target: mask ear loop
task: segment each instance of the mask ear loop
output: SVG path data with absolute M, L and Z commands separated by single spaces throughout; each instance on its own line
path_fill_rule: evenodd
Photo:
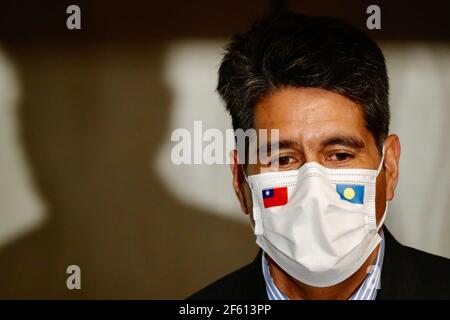
M 383 225 L 386 218 L 388 207 L 388 201 L 386 201 L 385 209 L 381 219 L 378 225 L 377 226 L 377 233 Z M 379 174 L 384 165 L 385 147 L 385 146 L 383 143 L 383 147 L 381 160 L 378 168 L 376 177 L 378 177 Z
M 262 220 L 260 208 L 258 205 L 258 200 L 256 195 L 256 191 L 254 190 L 253 185 L 249 179 L 247 175 L 243 166 L 242 165 L 242 169 L 244 177 L 250 188 L 252 196 L 252 200 L 253 204 L 252 212 L 255 225 L 251 224 L 252 229 L 254 232 L 255 236 L 262 235 L 263 233 Z
M 388 201 L 386 201 L 385 209 L 379 224 L 378 224 L 377 228 L 377 232 L 379 231 L 384 224 L 387 213 L 388 207 Z
M 384 163 L 385 149 L 385 147 L 383 143 L 382 155 L 377 171 L 377 177 L 383 167 Z

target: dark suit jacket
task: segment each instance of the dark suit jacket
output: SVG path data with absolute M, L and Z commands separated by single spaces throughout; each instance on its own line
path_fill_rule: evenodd
M 444 258 L 401 245 L 384 227 L 385 245 L 385 250 L 381 276 L 381 288 L 377 294 L 377 299 L 450 299 L 450 259 Z M 261 265 L 261 251 L 254 261 L 246 266 L 216 281 L 193 295 L 189 299 L 219 300 L 223 299 L 268 300 Z

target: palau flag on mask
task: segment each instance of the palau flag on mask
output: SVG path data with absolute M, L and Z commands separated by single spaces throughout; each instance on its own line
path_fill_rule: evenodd
M 336 190 L 342 200 L 344 200 L 357 204 L 363 204 L 364 202 L 364 186 L 360 185 L 337 184 L 336 184 Z

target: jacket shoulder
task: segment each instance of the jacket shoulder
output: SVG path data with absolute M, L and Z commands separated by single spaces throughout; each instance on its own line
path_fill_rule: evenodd
M 386 248 L 385 263 L 383 263 L 382 280 L 382 292 L 383 290 L 383 276 L 385 280 L 386 298 L 423 299 L 450 299 L 450 259 L 421 251 L 398 243 L 389 233 L 388 237 L 390 241 Z
M 265 285 L 260 263 L 258 263 L 260 256 L 258 253 L 258 257 L 251 263 L 221 278 L 187 298 L 189 300 L 221 300 L 230 299 L 241 300 L 254 299 L 256 300 L 267 299 Z
M 426 293 L 428 293 L 432 296 L 450 298 L 450 259 L 418 250 L 410 247 L 405 246 L 405 252 L 406 260 L 413 264 L 415 271 L 414 278 L 420 282 L 420 288 Z

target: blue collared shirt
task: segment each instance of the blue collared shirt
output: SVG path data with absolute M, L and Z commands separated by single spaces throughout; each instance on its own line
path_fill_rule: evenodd
M 384 236 L 382 231 L 381 233 L 382 239 L 380 243 L 380 247 L 374 267 L 375 268 L 371 268 L 371 272 L 369 272 L 361 285 L 349 299 L 350 300 L 375 300 L 377 293 L 377 291 L 380 287 L 381 275 L 381 271 L 383 262 L 384 252 Z M 289 300 L 289 298 L 278 289 L 273 281 L 270 271 L 267 258 L 265 256 L 265 252 L 262 255 L 262 265 L 264 280 L 265 278 L 266 289 L 269 300 Z

